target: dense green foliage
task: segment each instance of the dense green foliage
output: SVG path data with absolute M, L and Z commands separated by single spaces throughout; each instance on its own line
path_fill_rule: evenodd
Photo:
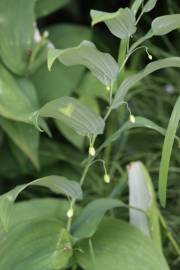
M 179 167 L 179 149 L 180 143 L 178 127 L 180 118 L 179 77 L 180 60 L 179 51 L 180 8 L 177 1 L 163 1 L 163 8 L 158 0 L 134 0 L 121 7 L 118 0 L 111 4 L 95 0 L 91 4 L 75 0 L 0 0 L 0 145 L 1 151 L 0 182 L 0 270 L 50 270 L 54 269 L 91 270 L 123 270 L 178 270 L 180 266 L 180 220 L 179 216 L 180 200 L 180 189 L 178 181 Z

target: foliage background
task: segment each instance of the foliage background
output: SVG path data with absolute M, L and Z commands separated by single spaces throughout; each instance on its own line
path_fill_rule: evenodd
M 88 142 L 76 135 L 66 128 L 51 120 L 47 122 L 52 132 L 53 140 L 43 133 L 40 136 L 38 150 L 39 167 L 34 165 L 7 134 L 2 126 L 0 133 L 0 192 L 4 193 L 15 186 L 36 178 L 51 174 L 64 175 L 78 180 L 81 173 L 81 161 L 86 157 Z M 109 147 L 104 154 L 104 158 L 111 169 L 111 173 L 115 179 L 110 186 L 103 186 L 102 181 L 103 172 L 101 166 L 97 165 L 89 172 L 85 187 L 87 193 L 85 203 L 97 197 L 107 196 L 110 194 L 127 202 L 128 197 L 126 165 L 131 161 L 140 160 L 144 162 L 152 176 L 156 188 L 163 138 L 153 132 L 143 129 L 136 129 L 126 133 L 115 143 L 114 147 Z M 103 25 L 91 29 L 90 10 L 97 9 L 110 12 L 129 5 L 131 1 L 121 0 L 108 1 L 97 0 L 87 1 L 73 0 L 48 15 L 37 19 L 37 25 L 41 32 L 48 30 L 49 38 L 57 47 L 64 48 L 79 44 L 82 39 L 92 39 L 100 50 L 109 52 L 117 59 L 119 46 L 119 40 L 112 36 Z M 83 102 L 96 111 L 105 109 L 106 94 L 99 83 L 91 77 L 87 71 L 81 68 L 65 68 L 57 62 L 50 75 L 47 70 L 47 66 L 44 62 L 34 73 L 27 77 L 34 86 L 41 106 L 51 100 L 61 96 L 72 95 L 80 98 Z M 129 105 L 134 115 L 144 116 L 166 128 L 168 123 L 171 111 L 180 92 L 180 78 L 178 70 L 168 69 L 150 76 L 133 89 L 128 96 Z M 168 207 L 162 211 L 177 240 L 180 244 L 180 224 L 179 211 L 180 207 L 179 168 L 180 161 L 179 152 L 176 146 L 173 152 L 169 178 L 168 199 Z M 164 37 L 152 39 L 146 43 L 154 60 L 167 56 L 178 56 L 180 48 L 180 36 L 178 30 Z M 141 31 L 145 32 L 153 18 L 164 14 L 180 12 L 180 4 L 178 0 L 159 1 L 154 10 L 144 17 L 140 24 Z M 139 51 L 128 63 L 124 76 L 131 74 L 141 69 L 149 61 L 144 51 Z M 128 116 L 128 110 L 124 107 L 118 112 L 114 112 L 108 121 L 107 137 L 117 129 Z M 20 200 L 41 197 L 52 197 L 53 195 L 47 191 L 30 188 L 20 196 Z M 172 269 L 178 270 L 180 265 L 170 244 L 165 240 L 165 250 Z M 123 210 L 119 215 L 124 219 L 128 219 L 127 211 Z

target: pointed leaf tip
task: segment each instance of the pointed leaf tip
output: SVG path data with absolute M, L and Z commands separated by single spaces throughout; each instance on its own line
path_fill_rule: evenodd
M 93 43 L 89 41 L 85 40 L 78 45 L 78 46 L 65 49 L 61 50 L 55 49 L 50 49 L 48 53 L 48 68 L 50 69 L 52 65 L 56 58 L 62 63 L 66 66 L 82 65 L 88 68 L 92 73 L 102 84 L 107 85 L 111 85 L 116 79 L 118 74 L 118 70 L 119 70 L 117 62 L 115 60 L 110 54 L 99 51 Z
M 48 53 L 47 62 L 48 66 L 48 70 L 51 71 L 52 67 L 52 66 L 54 62 L 58 56 L 59 54 L 59 50 L 52 48 L 53 49 L 49 49 Z
M 174 142 L 180 119 L 180 96 L 179 96 L 174 106 L 169 122 L 164 141 L 160 165 L 159 176 L 159 196 L 162 207 L 166 207 L 167 188 L 168 186 L 168 172 L 170 164 L 170 160 L 172 152 Z
M 127 38 L 134 34 L 136 32 L 136 28 L 135 17 L 132 11 L 128 8 L 121 8 L 115 12 L 112 13 L 104 12 L 96 10 L 91 10 L 91 14 L 92 22 L 93 25 L 103 22 L 104 22 L 112 34 L 113 34 L 117 37 L 123 39 Z

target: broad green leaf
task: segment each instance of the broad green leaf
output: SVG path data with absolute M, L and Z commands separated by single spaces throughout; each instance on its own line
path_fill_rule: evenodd
M 138 11 L 142 4 L 143 4 L 144 0 L 137 0 L 133 1 L 133 4 L 131 9 L 135 15 L 136 15 Z
M 155 6 L 157 2 L 157 0 L 148 0 L 146 4 L 144 5 L 143 12 L 147 13 L 148 12 L 152 10 Z
M 161 204 L 164 208 L 166 205 L 166 194 L 167 190 L 168 172 L 171 154 L 175 137 L 179 122 L 180 118 L 180 97 L 178 97 L 178 98 L 172 112 L 169 122 L 164 141 L 162 152 L 160 167 L 159 176 L 159 196 Z
M 131 53 L 141 44 L 145 41 L 151 38 L 152 36 L 153 38 L 153 32 L 151 28 L 145 35 L 137 40 L 137 41 L 133 43 L 129 50 L 129 53 Z
M 25 77 L 15 77 L 17 83 L 20 88 L 24 94 L 30 102 L 32 105 L 34 110 L 38 109 L 39 107 L 39 102 L 37 94 L 37 91 L 34 85 L 30 80 Z
M 60 23 L 62 24 L 58 24 L 50 26 L 47 29 L 49 33 L 49 38 L 52 43 L 57 47 L 61 49 L 65 49 L 70 47 L 73 46 L 73 47 L 77 46 L 84 40 L 90 40 L 92 35 L 92 31 L 91 28 L 83 25 L 66 23 Z
M 161 252 L 157 249 L 152 240 L 147 237 L 138 230 L 133 226 L 125 222 L 119 220 L 113 219 L 107 219 L 102 222 L 98 230 L 91 240 L 91 249 L 89 245 L 88 240 L 84 240 L 79 246 L 83 251 L 83 253 L 78 253 L 77 256 L 78 261 L 82 268 L 86 270 L 96 270 L 100 269 L 107 270 L 118 270 L 123 269 L 128 270 L 132 270 L 136 269 L 141 270 L 170 270 Z
M 0 117 L 0 125 L 2 128 L 7 134 L 11 139 L 21 150 L 32 162 L 35 166 L 37 168 L 39 167 L 38 154 L 39 136 L 39 132 L 32 125 L 15 121 L 9 120 L 2 117 Z
M 128 92 L 129 89 L 133 87 L 136 83 L 140 81 L 147 76 L 152 73 L 160 69 L 171 67 L 180 67 L 180 57 L 169 57 L 171 58 L 167 58 L 160 60 L 159 60 L 152 62 L 145 67 L 142 71 L 132 76 L 131 76 L 125 80 L 123 82 L 120 86 L 116 94 L 112 104 L 112 109 L 118 108 L 120 104 L 121 104 L 125 97 Z
M 79 98 L 86 97 L 90 99 L 94 99 L 99 98 L 104 100 L 107 101 L 109 100 L 109 94 L 105 87 L 89 72 L 87 72 L 83 77 L 81 81 L 76 90 L 76 93 L 81 97 Z
M 71 128 L 65 124 L 61 121 L 55 120 L 55 123 L 60 132 L 61 132 L 70 143 L 79 149 L 82 149 L 84 144 L 84 138 L 78 134 Z
M 136 32 L 136 28 L 135 17 L 132 11 L 128 8 L 120 8 L 119 10 L 113 13 L 109 13 L 95 10 L 91 10 L 92 25 L 94 26 L 94 25 L 98 23 L 103 22 L 107 25 L 108 29 L 116 36 L 119 38 L 124 39 L 128 38 L 133 34 Z
M 117 207 L 125 207 L 125 204 L 119 200 L 108 198 L 100 198 L 102 199 L 97 199 L 87 205 L 82 211 L 80 215 L 74 222 L 72 226 L 72 233 L 74 237 L 78 240 L 85 238 L 90 238 L 96 232 L 97 228 L 106 212 L 111 209 Z
M 33 108 L 34 113 L 39 107 L 39 102 L 36 89 L 31 81 L 25 78 L 20 78 L 16 77 L 16 81 L 20 88 L 23 93 L 26 97 Z M 46 123 L 43 119 L 41 119 L 39 124 L 42 129 L 50 136 L 51 136 L 51 133 L 49 129 L 47 124 Z M 28 119 L 28 123 L 31 123 L 31 115 L 29 115 Z
M 69 207 L 69 203 L 67 200 L 57 199 L 37 199 L 18 203 L 16 203 L 13 208 L 13 214 L 10 220 L 9 229 L 9 233 L 4 233 L 4 232 L 0 225 L 0 269 L 12 269 L 15 265 L 20 269 L 34 270 L 41 269 L 60 269 L 66 266 L 72 254 L 73 242 L 74 242 L 72 238 L 64 229 L 67 222 L 67 218 L 66 214 Z M 78 214 L 79 210 L 76 206 L 75 209 L 75 216 Z
M 59 98 L 63 96 L 69 96 L 78 86 L 82 76 L 85 68 L 81 66 L 77 66 L 67 67 L 58 61 L 53 66 L 51 72 L 49 72 L 47 66 L 47 62 L 43 65 L 34 73 L 33 73 L 31 77 L 35 85 L 38 90 L 38 95 L 41 106 L 50 101 Z M 91 31 L 89 27 L 71 24 L 60 24 L 51 26 L 46 29 L 49 33 L 49 39 L 54 45 L 54 46 L 59 48 L 64 49 L 71 46 L 76 46 L 84 40 L 91 39 Z
M 128 166 L 129 192 L 129 204 L 132 206 L 142 210 L 142 212 L 134 209 L 130 207 L 130 223 L 134 225 L 146 235 L 152 238 L 157 247 L 161 249 L 161 240 L 159 222 L 159 210 L 158 210 L 154 191 L 152 181 L 146 169 L 141 162 L 133 162 Z
M 137 116 L 139 117 L 135 117 L 135 123 L 133 123 L 129 121 L 125 122 L 119 130 L 118 130 L 114 133 L 106 140 L 105 141 L 100 147 L 97 151 L 97 152 L 101 150 L 110 144 L 119 139 L 122 133 L 131 129 L 136 128 L 140 128 L 142 127 L 154 130 L 155 131 L 156 131 L 162 135 L 165 135 L 165 129 L 164 129 L 152 121 L 146 118 Z
M 36 3 L 35 10 L 36 16 L 37 18 L 49 15 L 51 13 L 63 7 L 71 1 L 69 0 L 52 0 L 54 1 L 50 0 L 37 0 Z
M 95 135 L 104 133 L 103 132 L 104 126 L 104 120 L 99 116 L 90 110 L 84 105 L 74 98 L 70 97 L 66 97 L 58 99 L 57 99 L 48 103 L 44 106 L 38 111 L 38 115 L 41 117 L 51 117 L 59 120 L 66 124 L 66 125 L 70 127 L 80 135 L 85 136 L 91 134 Z
M 169 15 L 161 16 L 153 20 L 152 25 L 153 34 L 159 36 L 167 34 L 172 31 L 176 29 L 180 28 L 180 14 L 172 14 L 174 15 Z
M 38 169 L 39 166 L 38 155 L 39 135 L 36 129 L 31 125 L 24 123 L 16 121 L 14 121 L 1 117 L 0 118 L 0 124 L 3 129 L 11 139 L 24 153 L 32 162 Z M 29 80 L 22 78 L 17 78 L 16 76 L 16 82 L 20 89 L 22 93 L 27 99 L 31 105 L 32 106 L 32 110 L 37 110 L 38 106 L 38 100 L 36 91 L 33 85 Z M 19 104 L 13 104 L 13 105 L 17 106 Z M 13 92 L 12 94 L 9 95 L 13 95 Z M 10 105 L 12 106 L 12 104 L 9 104 Z
M 16 202 L 13 207 L 13 214 L 10 219 L 9 222 L 9 232 L 13 227 L 14 225 L 21 224 L 29 220 L 29 221 L 33 220 L 42 219 L 56 219 L 60 221 L 64 226 L 66 226 L 67 220 L 67 212 L 69 208 L 69 201 L 65 199 L 63 199 L 57 198 L 59 199 L 51 198 L 42 198 L 40 199 L 33 199 L 24 201 Z M 75 217 L 78 213 L 79 209 L 75 206 Z
M 9 232 L 7 233 L 0 229 L 0 268 L 9 270 L 14 268 L 14 264 L 19 269 L 35 270 L 39 269 L 59 269 L 66 266 L 72 254 L 72 239 L 64 229 L 63 227 L 66 226 L 67 219 L 66 214 L 70 204 L 66 200 L 48 199 L 38 199 L 19 203 L 16 203 L 13 209 L 13 216 L 10 221 Z
M 43 104 L 57 98 L 70 95 L 78 86 L 84 71 L 84 67 L 67 67 L 57 61 L 53 67 L 50 73 L 47 68 L 47 64 L 37 73 L 33 75 L 33 81 L 35 77 L 35 82 L 38 87 L 41 103 Z M 72 46 L 77 46 L 82 40 L 91 38 L 91 32 L 90 28 L 78 25 L 64 24 L 56 25 L 48 28 L 49 34 L 50 39 L 56 47 L 65 48 Z M 84 141 L 84 137 L 80 136 L 70 128 L 58 120 L 55 120 L 55 123 L 60 132 L 65 136 L 65 138 L 78 148 L 82 149 Z M 51 88 L 51 91 L 48 90 Z M 61 86 L 59 89 L 59 85 Z
M 32 74 L 32 79 L 35 85 L 38 90 L 39 100 L 40 98 L 40 104 L 43 105 L 47 102 L 60 97 L 70 95 L 76 87 L 79 82 L 84 70 L 84 67 L 67 67 L 57 61 L 50 72 L 48 71 L 47 64 L 45 64 L 36 72 Z M 62 24 L 60 25 L 52 26 L 47 29 L 49 33 L 49 38 L 56 47 L 65 48 L 72 46 L 76 46 L 84 39 L 90 39 L 90 28 L 77 25 L 72 25 Z M 51 91 L 48 90 L 51 88 Z
M 38 270 L 47 269 L 45 270 L 60 269 L 66 267 L 72 255 L 72 242 L 71 237 L 68 233 L 63 227 L 63 224 L 59 220 L 51 218 L 50 219 L 46 218 L 42 219 L 38 218 L 33 220 L 26 220 L 22 223 L 19 223 L 11 228 L 11 230 L 3 236 L 0 242 L 0 268 L 5 270 L 10 270 L 14 268 L 14 267 L 19 270 Z
M 107 85 L 111 85 L 116 78 L 118 73 L 118 66 L 116 62 L 112 56 L 110 54 L 99 51 L 93 43 L 89 41 L 83 41 L 79 46 L 62 50 L 54 49 L 50 49 L 48 53 L 48 67 L 50 70 L 54 62 L 57 58 L 65 65 L 68 66 L 79 65 L 83 65 L 89 69 L 93 74 L 96 77 L 104 84 Z
M 1 97 L 0 102 L 0 115 L 10 119 L 13 120 L 20 121 L 28 123 L 30 121 L 29 119 L 30 115 L 34 110 L 35 108 L 31 101 L 24 92 L 26 88 L 21 88 L 19 84 L 14 77 L 10 74 L 8 70 L 5 69 L 1 63 L 0 65 L 0 93 Z
M 77 182 L 66 179 L 65 177 L 52 175 L 53 176 L 49 176 L 38 179 L 26 184 L 18 186 L 12 190 L 4 194 L 0 197 L 0 219 L 2 223 L 5 230 L 8 230 L 9 217 L 13 208 L 13 204 L 16 199 L 21 192 L 25 189 L 30 186 L 41 186 L 49 188 L 52 191 L 58 194 L 62 194 L 72 198 L 73 199 L 82 199 L 82 193 L 80 185 Z
M 29 53 L 33 48 L 34 42 L 34 25 L 35 21 L 34 14 L 34 8 L 35 0 L 23 1 L 25 0 L 0 0 L 0 41 L 1 39 L 0 46 L 0 52 L 1 58 L 4 64 L 12 71 L 16 74 L 20 75 L 24 73 L 28 67 Z
M 81 102 L 93 111 L 98 114 L 100 114 L 100 111 L 98 102 L 95 98 L 88 96 L 84 95 L 80 97 L 79 100 Z

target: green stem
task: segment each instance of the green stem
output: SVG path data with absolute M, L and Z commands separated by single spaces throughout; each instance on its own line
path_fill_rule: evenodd
M 122 63 L 120 67 L 120 73 L 123 70 L 126 62 L 128 60 L 129 54 L 127 54 L 127 51 L 129 47 L 129 37 L 128 39 L 122 40 L 120 46 L 118 62 Z M 80 183 L 81 188 L 83 184 L 89 168 L 91 166 L 92 162 L 93 161 L 95 157 L 89 161 L 86 165 L 83 172 L 80 182 Z M 110 105 L 104 117 L 104 121 L 106 121 L 110 114 L 112 110 L 111 105 L 112 101 L 112 97 L 111 95 L 110 101 Z M 71 229 L 72 219 L 72 218 L 68 218 L 67 226 L 67 230 L 69 233 Z M 70 206 L 72 208 L 74 207 L 76 200 L 72 200 Z M 94 145 L 96 138 L 96 136 L 93 136 L 92 143 Z M 112 85 L 111 87 L 111 92 L 112 90 Z M 112 92 L 111 93 L 112 95 Z
M 89 168 L 91 164 L 92 163 L 88 162 L 83 171 L 82 178 L 81 176 L 80 183 L 81 188 L 83 184 Z M 67 227 L 67 231 L 70 232 L 72 223 L 72 219 L 73 217 L 69 218 L 68 217 Z M 72 208 L 73 210 L 76 201 L 77 200 L 73 199 L 70 204 L 70 208 Z
M 106 121 L 110 114 L 112 110 L 111 107 L 109 107 L 105 116 L 104 117 L 104 121 Z
M 120 46 L 119 48 L 118 63 L 120 67 L 119 75 L 118 80 L 118 85 L 119 85 L 124 74 L 124 70 L 125 64 L 127 60 L 126 57 L 127 59 L 126 54 L 127 56 L 127 50 L 129 46 L 129 39 L 130 38 L 121 40 Z M 120 76 L 121 74 L 121 78 Z
M 139 16 L 136 21 L 136 25 L 137 25 L 141 18 L 144 13 L 143 10 L 142 10 Z
M 96 270 L 96 262 L 95 255 L 92 243 L 92 241 L 93 240 L 89 239 L 89 243 L 90 253 L 93 264 L 93 270 Z
M 82 178 L 81 176 L 80 183 L 81 188 L 83 184 L 86 176 L 88 172 L 89 168 L 90 167 L 92 163 L 95 158 L 96 157 L 94 157 L 90 159 L 87 163 L 83 171 Z M 70 232 L 72 223 L 72 219 L 73 217 L 69 218 L 68 217 L 67 227 L 67 231 Z M 111 107 L 109 107 L 106 114 L 104 118 L 104 121 L 106 121 L 111 112 L 112 108 L 111 110 Z M 74 209 L 73 208 L 75 204 L 77 202 L 75 201 L 77 200 L 73 199 L 70 204 L 70 208 Z M 94 146 L 94 144 L 96 139 L 96 136 L 93 136 L 92 142 Z
M 112 145 L 110 144 L 105 148 L 104 153 L 104 158 L 105 162 L 107 165 L 108 166 L 110 159 L 112 147 Z M 113 123 L 114 116 L 113 118 L 112 116 L 114 115 L 111 115 L 109 123 L 108 128 L 106 131 L 106 138 L 110 137 L 112 135 L 113 131 L 113 126 L 114 128 Z
M 120 65 L 122 64 L 126 56 L 127 51 L 127 47 L 128 41 L 130 39 L 125 39 L 121 40 L 121 41 L 119 49 L 118 62 L 119 66 Z
M 180 248 L 178 244 L 174 238 L 165 221 L 161 213 L 159 211 L 159 215 L 160 221 L 162 225 L 166 232 L 167 237 L 170 241 L 176 252 L 179 257 L 180 257 Z

